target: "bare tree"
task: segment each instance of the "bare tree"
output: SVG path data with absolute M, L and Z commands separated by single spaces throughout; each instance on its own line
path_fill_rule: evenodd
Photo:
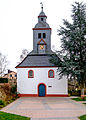
M 0 54 L 0 76 L 2 77 L 5 72 L 7 70 L 8 60 L 7 62 L 7 57 L 1 53 Z
M 28 55 L 29 51 L 27 49 L 23 49 L 21 54 L 20 57 L 20 61 L 23 61 L 26 56 Z

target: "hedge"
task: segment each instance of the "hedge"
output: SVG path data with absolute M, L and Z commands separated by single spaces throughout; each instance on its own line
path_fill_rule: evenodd
M 8 78 L 0 78 L 0 83 L 8 83 Z

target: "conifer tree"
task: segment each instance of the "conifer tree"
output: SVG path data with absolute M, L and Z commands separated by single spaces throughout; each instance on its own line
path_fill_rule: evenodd
M 58 35 L 61 36 L 61 49 L 62 47 L 61 51 L 58 52 L 59 58 L 60 56 L 61 61 L 58 63 L 55 56 L 53 56 L 53 59 L 49 60 L 55 64 L 55 65 L 59 66 L 58 68 L 59 74 L 60 72 L 60 76 L 61 78 L 64 74 L 65 75 L 71 79 L 76 79 L 83 89 L 86 81 L 86 4 L 81 3 L 77 2 L 75 2 L 72 6 L 72 13 L 71 17 L 72 19 L 72 23 L 68 22 L 67 20 L 63 20 L 63 27 L 62 25 L 58 31 Z M 84 93 L 85 92 L 81 93 L 84 94 Z

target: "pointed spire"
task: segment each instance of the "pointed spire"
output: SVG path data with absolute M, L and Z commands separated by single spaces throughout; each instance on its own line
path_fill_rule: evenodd
M 43 11 L 43 3 L 41 1 L 40 5 L 41 3 L 41 11 L 38 17 L 38 18 L 41 17 L 46 17 L 47 19 L 47 17 Z
M 42 11 L 40 12 L 43 12 L 43 3 L 41 1 L 40 5 L 41 3 L 41 7 Z

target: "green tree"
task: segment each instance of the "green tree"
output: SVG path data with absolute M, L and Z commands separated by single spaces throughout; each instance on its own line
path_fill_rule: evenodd
M 76 79 L 81 86 L 82 87 L 82 91 L 83 91 L 82 94 L 84 94 L 84 90 L 83 89 L 86 81 L 86 4 L 81 3 L 77 2 L 75 2 L 72 6 L 72 13 L 71 17 L 72 19 L 72 23 L 71 23 L 64 19 L 63 22 L 63 27 L 62 25 L 58 31 L 58 35 L 61 36 L 61 49 L 62 47 L 61 51 L 58 52 L 58 56 L 60 57 L 61 61 L 58 63 L 55 56 L 53 56 L 53 59 L 49 60 L 54 63 L 54 64 L 59 66 L 58 69 L 58 70 L 61 78 L 64 74 L 65 75 L 71 79 Z

